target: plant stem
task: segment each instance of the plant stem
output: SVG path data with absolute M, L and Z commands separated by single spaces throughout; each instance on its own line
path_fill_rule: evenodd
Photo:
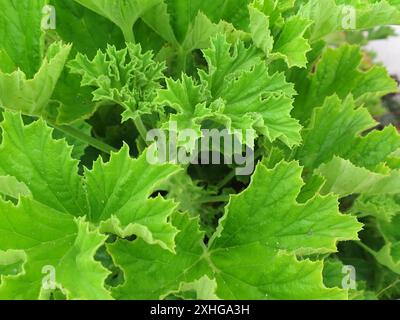
M 185 73 L 187 68 L 188 53 L 189 52 L 185 51 L 181 46 L 178 50 L 177 69 L 179 73 L 177 76 L 181 77 L 182 72 Z
M 229 174 L 225 176 L 225 178 L 218 183 L 216 187 L 218 188 L 216 189 L 220 189 L 222 188 L 226 185 L 232 180 L 234 179 L 236 175 L 236 171 L 234 170 L 232 170 Z
M 355 243 L 361 247 L 366 251 L 373 256 L 376 256 L 376 252 L 370 248 L 360 241 L 355 241 Z
M 118 152 L 118 150 L 105 143 L 85 134 L 80 131 L 79 130 L 67 125 L 58 125 L 54 123 L 50 122 L 49 123 L 50 125 L 56 129 L 68 135 L 88 144 L 89 145 L 99 150 L 108 154 L 110 154 L 113 152 Z
M 133 120 L 136 127 L 139 133 L 145 144 L 147 144 L 146 138 L 147 136 L 147 130 L 140 116 L 138 116 Z
M 395 280 L 394 282 L 385 288 L 381 290 L 381 291 L 377 293 L 377 297 L 378 297 L 384 293 L 386 291 L 394 287 L 398 284 L 400 283 L 400 280 Z
M 127 27 L 123 29 L 123 33 L 125 41 L 128 42 L 134 43 L 136 42 L 134 33 L 133 32 L 132 27 Z
M 367 217 L 372 215 L 369 213 L 365 213 L 359 214 L 355 213 L 354 216 L 357 218 L 362 218 Z

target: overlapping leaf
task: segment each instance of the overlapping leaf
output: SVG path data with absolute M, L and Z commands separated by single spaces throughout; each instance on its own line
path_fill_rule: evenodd
M 28 78 L 32 78 L 41 65 L 44 48 L 44 35 L 41 29 L 41 22 L 43 18 L 42 10 L 46 3 L 46 0 L 36 0 L 28 1 L 11 0 L 0 2 L 0 10 L 2 14 L 0 18 L 0 70 L 5 73 L 10 73 L 14 71 L 18 68 L 24 72 Z
M 344 45 L 337 49 L 328 49 L 323 55 L 316 68 L 315 72 L 311 73 L 305 84 L 298 88 L 299 94 L 295 104 L 294 115 L 304 123 L 308 121 L 314 108 L 321 106 L 326 98 L 335 94 L 344 99 L 351 93 L 356 100 L 362 102 L 365 97 L 373 96 L 380 97 L 388 93 L 397 92 L 398 88 L 396 82 L 388 76 L 387 71 L 382 67 L 376 66 L 365 72 L 360 70 L 360 65 L 362 58 L 362 54 L 360 50 L 357 46 Z
M 176 82 L 172 80 L 168 80 L 166 89 L 159 90 L 156 102 L 161 105 L 167 105 L 176 110 L 177 114 L 172 116 L 171 120 L 179 119 L 180 123 L 188 124 L 191 128 L 200 129 L 201 121 L 208 117 L 226 126 L 230 129 L 254 129 L 272 141 L 280 139 L 290 146 L 300 143 L 300 126 L 296 120 L 292 118 L 290 114 L 292 107 L 292 97 L 295 93 L 292 85 L 287 83 L 283 74 L 277 73 L 270 75 L 266 64 L 262 62 L 260 56 L 254 48 L 247 48 L 240 42 L 233 46 L 226 41 L 225 37 L 220 35 L 212 40 L 212 48 L 203 51 L 208 63 L 208 72 L 203 71 L 199 72 L 201 83 L 196 85 L 191 79 L 184 76 L 181 81 Z
M 305 67 L 307 63 L 306 53 L 312 49 L 308 42 L 303 36 L 312 22 L 300 16 L 293 16 L 282 22 L 283 19 L 281 14 L 275 12 L 278 2 L 276 1 L 273 6 L 268 1 L 260 8 L 249 7 L 250 13 L 250 30 L 254 44 L 264 52 L 269 59 L 283 58 L 289 67 L 297 66 L 300 67 Z M 270 25 L 270 18 L 276 19 L 272 21 L 277 25 Z M 279 15 L 279 17 L 273 16 L 274 13 Z M 273 38 L 272 32 L 277 35 Z M 270 16 L 265 14 L 273 14 Z
M 32 194 L 36 201 L 55 209 L 60 212 L 69 213 L 76 216 L 81 216 L 87 214 L 87 205 L 81 178 L 78 174 L 78 161 L 71 158 L 71 148 L 62 140 L 57 141 L 52 139 L 52 130 L 46 126 L 44 122 L 40 120 L 29 125 L 25 126 L 22 121 L 21 116 L 13 113 L 5 113 L 3 123 L 2 121 L 3 140 L 0 149 L 0 167 L 1 175 L 7 175 L 15 177 L 18 181 L 25 184 Z
M 71 72 L 82 76 L 82 86 L 90 86 L 97 89 L 93 92 L 94 101 L 107 101 L 119 104 L 124 108 L 123 119 L 135 118 L 151 111 L 151 102 L 154 100 L 155 90 L 161 87 L 159 82 L 163 77 L 163 72 L 166 64 L 153 61 L 153 54 L 150 52 L 143 53 L 140 45 L 136 45 L 131 43 L 127 43 L 127 47 L 118 51 L 114 46 L 108 46 L 105 52 L 99 51 L 92 61 L 80 53 L 69 65 Z
M 7 251 L 18 251 L 21 260 L 23 260 L 22 271 L 15 275 L 2 276 L 0 287 L 0 299 L 33 299 L 46 298 L 52 290 L 59 288 L 69 299 L 112 299 L 109 293 L 104 287 L 104 282 L 109 272 L 94 260 L 94 254 L 107 238 L 96 231 L 91 231 L 88 223 L 57 211 L 30 199 L 22 199 L 17 206 L 0 200 L 0 254 L 1 258 Z
M 316 41 L 336 31 L 347 30 L 366 29 L 382 25 L 400 24 L 400 13 L 398 5 L 395 0 L 391 1 L 382 0 L 378 1 L 370 0 L 330 0 L 321 1 L 315 0 L 310 0 L 301 6 L 299 13 L 302 16 L 313 21 L 314 23 L 308 35 L 312 42 Z
M 388 127 L 381 131 L 374 131 L 362 137 L 362 133 L 374 127 L 375 122 L 365 108 L 356 109 L 353 99 L 349 98 L 342 102 L 336 95 L 325 100 L 323 107 L 316 109 L 308 129 L 303 132 L 303 144 L 297 151 L 297 157 L 305 167 L 311 170 L 316 169 L 327 180 L 322 192 L 332 191 L 343 196 L 355 193 L 380 194 L 387 193 L 399 193 L 399 174 L 396 170 L 392 171 L 385 166 L 386 159 L 400 147 L 400 138 L 394 127 Z
M 160 196 L 149 198 L 157 189 L 164 180 L 180 171 L 178 166 L 166 164 L 162 165 L 151 165 L 146 158 L 146 154 L 135 160 L 129 158 L 129 149 L 125 146 L 118 154 L 113 154 L 109 163 L 105 164 L 100 160 L 95 163 L 92 170 L 85 173 L 88 196 L 90 221 L 97 222 L 105 221 L 102 225 L 102 230 L 115 233 L 123 238 L 135 234 L 150 243 L 156 243 L 166 249 L 174 250 L 174 240 L 177 230 L 170 224 L 169 217 L 176 209 L 176 205 L 173 201 L 164 199 Z
M 84 7 L 74 1 L 52 0 L 50 2 L 54 7 L 56 11 L 56 33 L 66 42 L 73 43 L 73 51 L 77 51 L 83 54 L 87 54 L 91 58 L 93 58 L 98 50 L 106 50 L 107 44 L 119 46 L 125 43 L 121 30 L 109 20 L 100 16 L 91 10 Z
M 135 0 L 131 1 L 119 0 L 75 0 L 75 1 L 93 11 L 107 18 L 119 27 L 122 31 L 125 37 L 126 41 L 134 42 L 133 26 L 139 18 L 162 1 L 160 0 L 141 1 Z
M 24 72 L 20 70 L 15 71 L 11 73 L 4 73 L 0 72 L 0 106 L 6 109 L 20 111 L 24 114 L 28 115 L 49 117 L 49 113 L 46 109 L 49 103 L 57 82 L 63 70 L 69 54 L 71 47 L 70 45 L 64 45 L 60 43 L 54 43 L 49 47 L 45 58 L 39 70 L 32 79 L 28 79 Z
M 3 134 L 0 156 L 0 169 L 1 175 L 14 177 L 19 183 L 24 183 L 35 200 L 55 210 L 75 216 L 87 216 L 88 221 L 101 225 L 102 229 L 108 232 L 113 232 L 123 237 L 134 235 L 142 237 L 150 243 L 156 243 L 169 250 L 173 250 L 176 231 L 169 222 L 169 217 L 176 208 L 176 204 L 170 200 L 165 200 L 161 197 L 150 198 L 160 184 L 171 175 L 179 171 L 179 167 L 170 164 L 158 165 L 152 165 L 148 162 L 145 153 L 137 160 L 130 159 L 128 148 L 124 147 L 118 154 L 112 155 L 110 162 L 105 164 L 100 160 L 94 164 L 93 170 L 86 171 L 84 179 L 78 175 L 78 161 L 71 158 L 71 149 L 64 140 L 53 140 L 52 131 L 40 120 L 25 127 L 19 114 L 6 113 L 2 124 Z M 28 190 L 23 189 L 20 196 Z
M 255 299 L 344 298 L 346 293 L 338 289 L 326 289 L 322 283 L 322 266 L 320 262 L 298 261 L 291 253 L 331 252 L 336 250 L 336 241 L 343 240 L 356 239 L 360 226 L 353 217 L 339 215 L 336 199 L 332 196 L 315 198 L 303 205 L 296 204 L 295 199 L 302 185 L 301 169 L 296 163 L 282 163 L 270 171 L 260 164 L 249 188 L 241 194 L 232 198 L 218 229 L 207 248 L 202 243 L 203 236 L 198 230 L 197 219 L 190 219 L 185 215 L 175 215 L 173 222 L 181 230 L 176 239 L 176 255 L 154 247 L 150 250 L 142 240 L 132 242 L 119 241 L 108 247 L 116 262 L 124 271 L 126 281 L 123 285 L 115 289 L 114 293 L 117 298 L 126 298 L 157 299 L 179 289 L 181 282 L 193 282 L 203 274 L 216 279 L 217 285 L 216 293 L 219 298 L 228 299 L 239 299 L 250 298 Z M 136 277 L 137 273 L 143 276 Z

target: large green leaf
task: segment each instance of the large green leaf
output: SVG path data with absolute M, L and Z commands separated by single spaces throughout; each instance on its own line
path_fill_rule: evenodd
M 1 126 L 3 133 L 3 139 L 0 149 L 0 169 L 1 175 L 7 175 L 15 177 L 18 181 L 24 183 L 28 188 L 32 194 L 35 200 L 59 211 L 77 216 L 81 216 L 87 214 L 87 205 L 81 177 L 78 174 L 78 161 L 71 158 L 71 149 L 64 140 L 55 141 L 52 137 L 52 130 L 46 126 L 43 120 L 39 120 L 26 126 L 23 123 L 20 115 L 6 112 Z
M 44 49 L 44 34 L 41 28 L 41 22 L 43 18 L 42 8 L 47 4 L 47 0 L 6 0 L 0 2 L 0 12 L 2 12 L 0 19 L 0 71 L 5 72 L 12 72 L 19 68 L 25 73 L 28 78 L 33 77 L 39 68 L 41 63 Z
M 295 93 L 293 85 L 287 83 L 282 73 L 269 74 L 268 68 L 254 48 L 246 48 L 242 41 L 232 46 L 227 42 L 225 36 L 220 35 L 212 39 L 212 47 L 203 51 L 208 64 L 208 73 L 203 70 L 199 72 L 201 81 L 198 85 L 191 79 L 183 76 L 181 81 L 168 80 L 166 89 L 159 90 L 156 102 L 160 105 L 166 105 L 178 111 L 169 120 L 177 120 L 193 129 L 199 130 L 202 121 L 206 118 L 211 118 L 231 129 L 254 129 L 272 141 L 279 139 L 290 146 L 300 143 L 301 138 L 299 132 L 301 127 L 297 121 L 291 117 L 290 113 L 292 108 L 292 97 Z
M 118 266 L 124 271 L 125 283 L 114 290 L 114 297 L 122 299 L 158 299 L 181 288 L 181 283 L 193 282 L 205 275 L 216 280 L 217 286 L 216 294 L 221 299 L 324 299 L 346 298 L 346 292 L 338 289 L 326 289 L 322 283 L 322 262 L 298 261 L 290 252 L 306 253 L 319 252 L 332 252 L 336 250 L 336 241 L 343 240 L 356 239 L 360 226 L 354 217 L 339 215 L 337 199 L 333 197 L 317 197 L 302 205 L 297 204 L 295 199 L 301 188 L 301 168 L 295 163 L 282 163 L 272 170 L 266 169 L 263 165 L 259 165 L 249 188 L 241 194 L 232 198 L 218 230 L 206 248 L 203 242 L 203 236 L 198 230 L 198 221 L 179 214 L 174 216 L 173 222 L 180 231 L 176 238 L 176 255 L 138 240 L 133 242 L 119 241 L 107 247 Z
M 380 97 L 389 93 L 398 91 L 397 84 L 393 79 L 389 77 L 385 68 L 378 66 L 372 68 L 365 72 L 360 70 L 360 65 L 362 58 L 362 53 L 358 46 L 342 45 L 340 48 L 334 49 L 329 48 L 323 55 L 316 68 L 316 71 L 310 74 L 307 84 L 298 88 L 299 94 L 295 104 L 294 115 L 303 122 L 308 122 L 314 108 L 321 106 L 326 98 L 335 94 L 344 100 L 350 93 L 358 101 L 363 102 L 363 99 L 372 95 L 376 97 Z
M 171 200 L 166 200 L 160 196 L 150 198 L 160 185 L 164 181 L 181 169 L 177 166 L 170 164 L 152 165 L 148 162 L 146 153 L 137 159 L 130 159 L 128 149 L 125 145 L 120 152 L 113 155 L 108 163 L 104 163 L 100 160 L 95 162 L 92 170 L 85 172 L 89 206 L 89 220 L 96 223 L 101 223 L 103 231 L 112 232 L 122 237 L 134 235 L 138 236 L 150 243 L 155 243 L 166 249 L 174 251 L 174 237 L 178 231 L 171 225 L 169 216 L 176 210 L 177 205 Z
M 330 160 L 334 155 L 342 157 L 352 161 L 356 165 L 365 167 L 371 170 L 375 170 L 380 164 L 386 161 L 390 154 L 400 148 L 400 137 L 395 128 L 390 126 L 381 131 L 375 130 L 363 136 L 364 132 L 376 126 L 376 122 L 371 116 L 366 108 L 356 108 L 353 99 L 349 98 L 342 102 L 337 96 L 333 96 L 326 99 L 324 105 L 320 108 L 315 109 L 309 127 L 303 131 L 303 142 L 302 146 L 298 148 L 296 156 L 306 168 L 313 169 Z
M 50 292 L 58 287 L 69 299 L 110 299 L 111 297 L 104 287 L 104 282 L 109 272 L 93 259 L 97 250 L 107 238 L 96 231 L 91 231 L 88 223 L 57 211 L 30 199 L 22 199 L 17 206 L 0 200 L 0 250 L 7 252 L 9 250 L 17 250 L 22 253 L 23 261 L 23 270 L 17 275 L 3 276 L 0 286 L 0 299 L 32 299 L 47 298 Z
M 323 253 L 336 251 L 336 244 L 337 240 L 357 239 L 356 234 L 360 230 L 360 226 L 353 217 L 339 215 L 337 198 L 333 196 L 322 197 L 318 195 L 304 204 L 297 204 L 296 199 L 303 184 L 301 177 L 302 170 L 297 163 L 280 163 L 274 169 L 269 170 L 262 165 L 258 166 L 256 171 L 252 178 L 252 182 L 246 190 L 237 196 L 232 196 L 231 200 L 227 207 L 226 212 L 215 235 L 211 247 L 223 247 L 238 246 L 248 243 L 259 242 L 273 249 L 301 253 Z
M 98 50 L 106 50 L 107 44 L 114 45 L 119 47 L 124 45 L 125 42 L 121 31 L 117 26 L 107 19 L 102 17 L 90 10 L 73 1 L 55 0 L 51 0 L 51 4 L 55 7 L 57 19 L 57 23 L 56 32 L 64 41 L 73 43 L 73 50 L 86 54 L 91 58 L 93 58 Z

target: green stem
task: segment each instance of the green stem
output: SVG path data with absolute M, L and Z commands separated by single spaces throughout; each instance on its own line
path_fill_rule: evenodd
M 361 247 L 366 251 L 371 254 L 371 255 L 375 257 L 376 256 L 376 252 L 370 248 L 360 241 L 355 241 L 355 243 Z
M 226 175 L 224 179 L 217 184 L 217 188 L 220 189 L 221 189 L 226 185 L 232 180 L 234 179 L 236 175 L 236 171 L 234 170 L 233 170 L 227 175 Z
M 398 284 L 400 283 L 400 280 L 395 280 L 394 282 L 385 288 L 381 290 L 381 291 L 377 293 L 377 297 L 378 297 L 388 290 L 389 290 L 394 287 Z
M 180 46 L 178 50 L 177 65 L 177 69 L 179 73 L 177 76 L 180 77 L 182 73 L 186 73 L 188 56 L 188 51 L 186 51 L 181 47 Z
M 133 27 L 127 27 L 122 30 L 123 32 L 124 38 L 126 42 L 136 43 L 134 32 L 133 34 Z
M 99 150 L 108 154 L 110 154 L 113 152 L 118 152 L 118 150 L 105 143 L 94 138 L 83 133 L 77 129 L 67 125 L 58 125 L 54 123 L 49 122 L 50 125 L 56 129 L 85 143 Z
M 354 213 L 353 215 L 358 218 L 362 218 L 367 217 L 372 215 L 369 213 L 364 213 L 360 214 Z
M 133 120 L 136 127 L 141 137 L 145 143 L 146 145 L 147 143 L 146 139 L 147 135 L 147 130 L 140 116 L 138 116 Z

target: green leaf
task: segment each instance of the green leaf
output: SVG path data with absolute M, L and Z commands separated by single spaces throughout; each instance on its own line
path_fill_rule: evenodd
M 397 193 L 399 189 L 398 178 L 398 172 L 391 172 L 386 166 L 386 162 L 390 155 L 400 147 L 400 137 L 396 129 L 390 126 L 381 131 L 375 130 L 366 135 L 362 136 L 365 131 L 375 126 L 375 122 L 365 108 L 356 109 L 353 99 L 349 98 L 342 102 L 336 95 L 326 99 L 323 107 L 315 109 L 310 125 L 303 133 L 303 145 L 297 149 L 296 157 L 310 171 L 315 170 L 327 180 L 322 190 L 323 193 L 333 192 L 341 196 L 345 196 L 355 193 L 364 193 L 370 195 L 381 195 L 386 192 L 392 194 Z
M 15 177 L 9 176 L 0 176 L 0 193 L 6 196 L 13 197 L 11 198 L 17 199 L 21 196 L 27 196 L 31 195 L 30 191 L 25 184 L 18 181 Z
M 325 260 L 323 273 L 324 277 L 324 283 L 329 287 L 338 287 L 342 286 L 342 282 L 348 277 L 348 271 L 346 271 L 347 268 L 344 269 L 345 265 L 338 259 L 334 258 L 329 258 Z M 364 281 L 357 280 L 357 273 L 356 276 L 356 288 L 349 288 L 349 299 L 354 300 L 375 300 L 377 299 L 372 292 L 364 290 L 366 285 Z
M 95 12 L 100 15 L 105 17 L 118 26 L 122 31 L 125 37 L 125 40 L 129 42 L 134 42 L 135 38 L 132 30 L 135 23 L 140 17 L 160 3 L 160 0 L 148 0 L 144 1 L 136 0 L 132 0 L 128 1 L 124 0 L 74 0 L 78 3 Z
M 178 41 L 181 42 L 183 41 L 188 31 L 189 27 L 191 23 L 195 18 L 201 6 L 202 1 L 196 0 L 190 2 L 182 0 L 166 0 L 165 2 L 167 6 L 168 13 L 170 18 L 170 23 Z
M 248 0 L 237 0 L 233 1 L 229 0 L 225 0 L 217 2 L 212 0 L 193 0 L 189 2 L 184 0 L 167 0 L 165 1 L 168 13 L 170 24 L 176 36 L 178 43 L 182 43 L 190 32 L 190 27 L 200 12 L 204 13 L 213 23 L 217 24 L 222 20 L 230 22 L 236 27 L 243 29 L 248 25 L 248 12 L 243 9 L 252 1 Z M 159 23 L 154 20 L 154 24 Z M 166 26 L 163 22 L 162 25 Z
M 88 219 L 92 222 L 101 224 L 101 230 L 105 232 L 111 232 L 124 238 L 133 235 L 140 237 L 150 244 L 157 244 L 166 249 L 174 251 L 174 240 L 177 230 L 171 225 L 169 216 L 176 210 L 177 204 L 170 200 L 166 200 L 160 196 L 150 198 L 163 181 L 179 171 L 180 167 L 170 164 L 152 165 L 148 162 L 146 152 L 138 159 L 130 159 L 128 147 L 124 146 L 119 153 L 112 155 L 109 163 L 104 163 L 100 160 L 95 162 L 91 171 L 86 170 L 85 175 L 89 206 L 89 212 Z
M 219 96 L 225 103 L 223 114 L 227 116 L 231 119 L 231 126 L 235 129 L 255 129 L 260 133 L 264 135 L 271 141 L 280 140 L 289 146 L 297 145 L 301 142 L 301 138 L 300 134 L 301 126 L 298 121 L 291 117 L 292 104 L 293 102 L 292 97 L 295 93 L 292 85 L 286 82 L 284 75 L 280 73 L 269 75 L 268 69 L 264 63 L 259 63 L 250 70 L 245 72 L 233 79 L 226 79 L 225 84 Z
M 95 56 L 97 50 L 106 50 L 107 44 L 114 45 L 119 47 L 123 46 L 125 42 L 121 31 L 117 26 L 107 19 L 102 17 L 90 10 L 73 1 L 55 0 L 51 0 L 51 4 L 55 7 L 57 19 L 57 26 L 56 31 L 59 36 L 66 42 L 74 44 L 73 48 L 73 52 L 77 51 L 87 55 L 91 58 Z
M 220 222 L 219 228 L 212 241 L 212 247 L 222 247 L 237 246 L 248 243 L 259 242 L 273 249 L 304 254 L 335 252 L 337 240 L 356 240 L 360 225 L 354 217 L 344 216 L 339 213 L 337 198 L 331 195 L 324 197 L 318 195 L 303 204 L 297 204 L 296 199 L 303 185 L 301 175 L 302 171 L 297 163 L 280 163 L 274 169 L 269 170 L 262 165 L 258 166 L 256 171 L 252 177 L 252 182 L 246 190 L 237 196 L 233 196 L 227 207 L 225 215 Z
M 19 250 L 10 250 L 6 251 L 0 251 L 0 275 L 5 276 L 12 275 L 16 275 L 21 272 L 22 272 L 23 268 L 23 264 L 26 259 L 26 256 L 24 252 Z
M 46 109 L 50 100 L 58 80 L 63 70 L 69 54 L 71 47 L 70 45 L 64 45 L 60 43 L 54 43 L 48 49 L 47 54 L 39 70 L 32 79 L 28 79 L 23 71 L 19 70 L 15 71 L 11 74 L 7 74 L 0 72 L 0 106 L 6 109 L 18 111 L 26 115 L 49 117 Z
M 199 131 L 202 121 L 207 118 L 224 125 L 229 129 L 239 129 L 243 130 L 254 129 L 272 141 L 279 139 L 289 146 L 299 144 L 301 139 L 299 131 L 301 127 L 297 121 L 291 117 L 290 113 L 292 108 L 292 97 L 295 93 L 293 85 L 287 83 L 282 73 L 269 74 L 269 70 L 254 48 L 246 48 L 241 41 L 233 46 L 227 43 L 225 36 L 220 35 L 212 39 L 212 48 L 203 50 L 209 67 L 208 72 L 198 71 L 201 81 L 199 85 L 187 76 L 183 76 L 181 81 L 167 80 L 167 88 L 159 90 L 156 102 L 161 106 L 166 105 L 174 109 L 178 112 L 171 116 L 169 120 L 179 120 L 181 128 L 191 128 Z
M 215 279 L 211 279 L 206 276 L 199 279 L 189 283 L 181 283 L 180 288 L 176 292 L 172 292 L 169 294 L 173 294 L 184 299 L 207 300 L 219 300 L 218 296 L 215 293 L 217 289 L 217 284 Z
M 43 18 L 42 8 L 47 4 L 47 0 L 32 0 L 28 1 L 14 0 L 9 0 L 0 2 L 0 12 L 2 12 L 0 19 L 0 70 L 3 72 L 12 72 L 19 67 L 29 79 L 36 73 L 41 63 L 44 50 L 44 34 L 41 28 L 41 22 Z
M 303 36 L 310 25 L 310 21 L 302 18 L 298 16 L 290 17 L 286 22 L 274 46 L 273 55 L 283 58 L 287 64 L 289 68 L 296 66 L 299 67 L 305 67 L 307 64 L 307 59 L 306 55 L 311 49 L 311 48 L 308 42 Z
M 350 93 L 358 102 L 362 103 L 365 98 L 371 96 L 380 97 L 390 93 L 398 91 L 397 84 L 387 73 L 383 67 L 376 66 L 365 72 L 360 70 L 360 66 L 362 54 L 358 46 L 343 45 L 337 49 L 329 48 L 323 55 L 317 66 L 316 71 L 311 74 L 306 86 L 302 86 L 299 91 L 299 96 L 296 100 L 294 112 L 295 117 L 299 119 L 303 122 L 307 122 L 311 115 L 314 108 L 321 106 L 326 98 L 335 94 L 344 100 Z
M 85 153 L 85 151 L 88 147 L 88 143 L 82 140 L 80 140 L 72 136 L 65 133 L 65 131 L 57 130 L 53 130 L 53 138 L 57 139 L 61 139 L 65 138 L 68 144 L 73 147 L 72 153 L 71 154 L 71 158 L 79 160 Z M 92 128 L 88 123 L 84 121 L 80 121 L 73 124 L 69 127 L 77 131 L 90 136 Z M 60 127 L 63 128 L 65 127 Z
M 75 124 L 81 122 L 85 119 L 89 118 L 101 106 L 101 102 L 93 102 L 92 88 L 88 87 L 81 87 L 81 81 L 80 76 L 74 74 L 68 73 L 64 70 L 54 90 L 48 109 L 54 110 L 56 115 L 55 116 L 57 124 Z
M 375 257 L 379 263 L 385 266 L 395 273 L 400 274 L 400 241 L 399 241 L 395 243 L 389 243 L 384 246 L 380 251 L 375 254 Z
M 163 77 L 163 72 L 165 68 L 165 62 L 160 63 L 153 60 L 153 55 L 150 51 L 143 53 L 140 45 L 136 45 L 131 43 L 127 43 L 127 47 L 118 51 L 114 46 L 108 46 L 105 52 L 99 51 L 93 60 L 88 59 L 85 55 L 79 54 L 69 64 L 72 73 L 81 75 L 82 79 L 81 86 L 88 86 L 96 88 L 93 92 L 93 101 L 100 101 L 113 102 L 121 105 L 126 110 L 123 114 L 123 122 L 130 118 L 134 119 L 143 114 L 150 113 L 152 106 L 152 102 L 155 96 L 155 90 L 161 87 L 159 82 Z
M 327 163 L 320 166 L 316 171 L 316 172 L 324 177 L 326 181 L 322 189 L 322 193 L 326 194 L 332 192 L 343 197 L 352 194 L 360 193 L 370 195 L 393 194 L 400 193 L 400 171 L 392 171 L 386 174 L 378 173 L 370 171 L 362 167 L 358 167 L 347 160 L 335 156 L 332 160 Z
M 94 255 L 97 250 L 105 241 L 105 236 L 101 235 L 95 231 L 91 231 L 88 224 L 82 220 L 75 220 L 72 216 L 63 214 L 50 208 L 29 199 L 21 199 L 17 206 L 0 200 L 0 250 L 6 251 L 11 250 L 18 250 L 24 253 L 23 271 L 16 275 L 3 276 L 0 288 L 0 299 L 37 299 L 46 297 L 56 288 L 61 289 L 69 299 L 111 299 L 110 295 L 104 287 L 104 282 L 109 272 L 94 260 Z M 54 286 L 54 288 L 44 288 L 43 283 Z
M 193 78 L 187 76 L 183 74 L 181 79 L 176 81 L 170 78 L 166 79 L 166 89 L 162 89 L 158 90 L 157 96 L 154 102 L 161 106 L 166 106 L 166 104 L 178 112 L 170 116 L 169 120 L 176 122 L 178 130 L 183 130 L 189 128 L 193 129 L 197 132 L 199 137 L 201 136 L 201 125 L 202 121 L 213 116 L 213 110 L 211 109 L 205 108 L 205 104 L 206 96 L 203 87 L 194 82 Z
M 387 25 L 400 24 L 400 9 L 396 3 L 397 0 L 391 1 L 381 0 L 383 1 L 365 0 L 326 0 L 323 2 L 316 0 L 310 0 L 299 9 L 299 14 L 315 22 L 309 35 L 310 40 L 314 42 L 336 31 L 359 30 L 372 28 L 378 26 Z
M 216 278 L 218 285 L 217 295 L 225 299 L 243 300 L 248 297 L 259 300 L 265 299 L 272 300 L 322 300 L 326 299 L 330 300 L 347 299 L 347 292 L 337 288 L 329 289 L 324 286 L 322 282 L 322 262 L 312 262 L 309 260 L 298 261 L 294 256 L 286 254 L 282 252 L 277 253 L 257 243 L 246 246 L 232 247 L 228 249 L 216 249 L 211 254 L 210 260 L 215 269 Z
M 318 168 L 321 164 L 331 160 L 334 155 L 343 156 L 349 152 L 353 148 L 357 139 L 361 139 L 361 134 L 365 131 L 375 126 L 376 122 L 370 115 L 367 109 L 363 108 L 355 109 L 354 100 L 348 99 L 342 102 L 337 96 L 333 96 L 326 99 L 323 106 L 314 110 L 309 127 L 303 131 L 303 142 L 302 146 L 298 148 L 296 156 L 306 168 L 311 169 Z
M 120 241 L 107 247 L 114 258 L 116 264 L 123 269 L 126 280 L 123 285 L 114 289 L 113 296 L 118 299 L 159 299 L 168 295 L 172 292 L 178 292 L 186 283 L 194 282 L 205 274 L 209 277 L 215 277 L 217 285 L 216 295 L 223 299 L 242 299 L 247 298 L 258 299 L 330 299 L 346 298 L 346 293 L 338 289 L 327 289 L 322 284 L 322 265 L 318 262 L 303 261 L 299 262 L 292 256 L 274 252 L 257 243 L 250 245 L 207 251 L 202 242 L 202 235 L 198 230 L 197 219 L 190 219 L 186 216 L 174 216 L 174 222 L 181 231 L 178 235 L 176 240 L 177 246 L 175 255 L 156 246 L 150 247 L 140 240 L 134 242 Z M 141 277 L 136 276 L 141 273 Z
M 339 26 L 341 22 L 342 14 L 341 9 L 336 5 L 335 0 L 324 0 L 323 2 L 318 0 L 311 0 L 304 3 L 301 7 L 299 11 L 299 15 L 309 20 L 313 21 L 313 25 L 308 34 L 308 38 L 309 38 L 311 42 L 315 42 L 329 34 L 339 29 Z
M 347 5 L 355 6 L 354 7 L 356 10 L 357 15 L 356 24 L 356 29 L 367 29 L 372 28 L 377 26 L 388 25 L 400 24 L 400 7 L 396 7 L 395 4 L 396 0 L 392 1 L 391 0 L 387 1 L 383 0 L 379 1 L 363 0 L 364 1 L 347 0 L 344 1 L 340 1 Z
M 385 194 L 381 195 L 362 195 L 357 198 L 351 210 L 353 213 L 371 216 L 375 217 L 379 220 L 390 222 L 394 216 L 400 213 L 400 199 L 398 194 L 393 195 L 389 194 Z
M 209 47 L 210 43 L 210 38 L 220 31 L 223 30 L 221 25 L 218 25 L 211 22 L 207 16 L 200 12 L 199 12 L 191 24 L 190 24 L 187 32 L 181 46 L 185 52 L 189 52 L 196 49 L 205 49 Z
M 295 66 L 300 67 L 305 67 L 307 63 L 306 53 L 312 50 L 308 42 L 303 36 L 312 22 L 299 16 L 292 16 L 286 20 L 275 39 L 272 35 L 271 31 L 274 26 L 270 26 L 269 17 L 254 7 L 250 6 L 249 8 L 250 14 L 250 28 L 252 37 L 254 44 L 264 52 L 268 59 L 278 59 L 282 58 L 290 68 Z
M 124 271 L 125 283 L 114 289 L 114 297 L 121 299 L 159 299 L 173 292 L 178 292 L 184 283 L 190 283 L 206 275 L 210 279 L 215 279 L 217 284 L 216 296 L 223 299 L 329 299 L 346 298 L 346 292 L 338 289 L 326 289 L 322 283 L 322 262 L 299 261 L 293 255 L 281 250 L 285 248 L 292 252 L 304 253 L 336 251 L 336 240 L 356 239 L 360 226 L 354 217 L 339 215 L 337 198 L 319 196 L 302 205 L 297 204 L 295 199 L 301 188 L 301 168 L 295 163 L 282 163 L 272 170 L 266 169 L 263 165 L 259 165 L 249 188 L 241 194 L 232 198 L 218 230 L 206 248 L 203 242 L 203 234 L 199 232 L 198 221 L 181 214 L 174 215 L 173 223 L 180 231 L 176 238 L 176 255 L 157 246 L 150 246 L 139 238 L 133 242 L 121 241 L 108 245 L 108 249 L 117 265 Z
M 249 6 L 250 20 L 250 29 L 252 37 L 253 43 L 264 52 L 267 57 L 268 57 L 273 48 L 274 44 L 274 39 L 272 35 L 270 30 L 270 26 L 269 17 L 265 15 L 260 11 L 256 8 L 252 6 Z
M 377 227 L 385 242 L 383 246 L 377 251 L 372 250 L 365 245 L 362 247 L 366 248 L 369 253 L 373 255 L 378 262 L 389 269 L 396 274 L 400 274 L 400 234 L 399 230 L 400 220 L 400 215 L 397 215 L 390 221 L 379 220 Z
M 28 125 L 24 125 L 20 115 L 6 112 L 1 126 L 3 133 L 3 139 L 0 149 L 0 169 L 1 175 L 7 175 L 15 177 L 18 181 L 25 184 L 31 192 L 35 200 L 61 212 L 68 213 L 77 216 L 81 216 L 87 214 L 87 205 L 81 177 L 78 174 L 78 161 L 71 158 L 71 149 L 64 140 L 53 140 L 52 135 L 52 130 L 46 126 L 43 120 L 39 120 Z
M 203 50 L 203 53 L 207 62 L 208 68 L 208 72 L 199 72 L 201 80 L 206 84 L 213 97 L 217 97 L 224 86 L 224 81 L 231 79 L 245 71 L 249 71 L 255 65 L 261 62 L 261 56 L 255 48 L 253 47 L 246 48 L 243 42 L 239 42 L 233 46 L 227 42 L 225 36 L 219 34 L 212 39 L 210 48 Z
M 150 245 L 140 239 L 131 242 L 120 240 L 113 244 L 107 245 L 108 250 L 113 258 L 116 265 L 120 267 L 124 272 L 124 277 L 125 281 L 123 285 L 113 289 L 113 296 L 117 299 L 159 299 L 167 295 L 171 292 L 179 290 L 181 283 L 190 283 L 202 277 L 207 270 L 207 266 L 200 260 L 204 250 L 202 243 L 203 235 L 199 230 L 196 218 L 189 219 L 187 215 L 175 214 L 172 221 L 175 227 L 181 230 L 176 237 L 176 243 L 175 254 L 169 251 L 163 249 L 159 246 Z M 141 273 L 140 277 L 136 276 Z

